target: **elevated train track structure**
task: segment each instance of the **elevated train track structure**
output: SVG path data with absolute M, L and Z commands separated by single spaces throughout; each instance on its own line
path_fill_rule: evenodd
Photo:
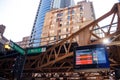
M 108 12 L 94 21 L 80 29 L 79 30 L 68 37 L 62 40 L 57 42 L 53 45 L 51 46 L 44 52 L 43 53 L 32 56 L 26 56 L 26 61 L 24 67 L 23 74 L 24 74 L 23 76 L 27 75 L 31 76 L 35 73 L 44 73 L 61 72 L 72 72 L 73 70 L 73 50 L 75 46 L 80 46 L 96 44 L 100 44 L 104 43 L 102 42 L 105 38 L 109 38 L 111 41 L 112 42 L 106 45 L 107 46 L 110 48 L 108 49 L 109 55 L 110 65 L 111 69 L 115 69 L 113 68 L 120 66 L 120 4 L 118 3 L 116 3 L 109 12 Z M 9 75 L 11 74 L 12 66 L 14 63 L 14 58 L 16 57 L 9 57 L 1 59 L 0 60 L 0 74 L 3 75 L 7 75 L 7 77 L 11 77 L 13 75 Z M 108 26 L 102 27 L 103 26 L 105 26 L 102 23 L 103 22 Z M 109 20 L 109 21 L 107 20 L 108 18 Z M 102 25 L 101 27 L 101 23 Z

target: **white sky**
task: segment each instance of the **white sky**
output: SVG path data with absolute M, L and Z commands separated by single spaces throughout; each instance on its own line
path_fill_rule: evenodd
M 0 0 L 0 24 L 2 24 L 6 26 L 6 29 L 4 35 L 5 37 L 12 40 L 16 42 L 19 41 L 21 41 L 23 37 L 28 36 L 32 33 L 31 32 L 35 18 L 38 6 L 40 0 Z M 97 18 L 101 16 L 105 13 L 109 11 L 112 7 L 113 5 L 115 5 L 113 4 L 118 2 L 118 0 L 88 0 L 90 1 L 94 2 L 93 3 L 94 8 L 96 17 Z M 75 2 L 82 1 L 80 0 L 75 0 Z

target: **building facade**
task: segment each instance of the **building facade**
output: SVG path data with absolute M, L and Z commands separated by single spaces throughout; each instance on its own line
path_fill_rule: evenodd
M 50 10 L 51 6 L 51 0 L 40 0 L 39 6 L 38 9 L 34 23 L 31 35 L 30 44 L 30 46 L 39 46 L 40 44 L 40 39 L 41 35 L 40 35 L 42 32 L 42 27 L 44 22 L 44 18 L 47 11 L 48 12 Z
M 51 8 L 56 9 L 68 7 L 71 7 L 75 5 L 74 0 L 54 0 L 53 3 L 53 7 Z
M 0 25 L 0 33 L 2 36 L 5 30 L 5 26 L 4 25 Z
M 4 25 L 0 25 L 0 43 L 4 44 L 9 40 L 3 36 L 3 34 L 5 30 L 6 27 Z
M 77 31 L 81 28 L 82 28 L 86 25 L 95 20 L 95 18 L 92 2 L 82 2 L 77 5 L 73 7 L 59 9 L 57 10 L 53 10 L 47 13 L 45 19 L 44 25 L 41 37 L 41 45 L 51 45 L 69 36 Z
M 23 37 L 22 41 L 16 42 L 20 47 L 24 48 L 28 48 L 29 46 L 30 37 L 28 36 L 24 37 Z
M 8 43 L 8 39 L 3 36 L 4 32 L 6 27 L 4 25 L 0 25 L 0 52 L 4 51 L 4 45 L 7 41 Z
M 57 8 L 62 7 L 66 7 L 70 5 L 71 4 L 69 4 L 65 5 L 68 2 L 65 2 L 69 0 L 40 0 L 39 6 L 38 9 L 34 23 L 31 34 L 30 41 L 30 45 L 31 47 L 35 47 L 40 46 L 41 38 L 42 30 L 44 22 L 44 20 L 46 13 L 55 7 L 55 4 L 58 4 L 66 6 L 60 6 Z M 60 2 L 64 2 L 65 3 L 60 3 Z M 68 1 L 71 2 L 71 0 Z

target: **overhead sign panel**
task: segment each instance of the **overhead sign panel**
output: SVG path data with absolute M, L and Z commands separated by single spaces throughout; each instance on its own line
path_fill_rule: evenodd
M 24 55 L 25 54 L 25 50 L 18 45 L 12 41 L 10 40 L 9 44 L 11 48 L 12 48 L 17 51 L 21 54 Z
M 27 50 L 27 54 L 34 54 L 44 52 L 46 51 L 46 47 L 37 47 L 39 48 L 35 48 L 29 49 Z
M 43 47 L 37 47 L 26 49 L 26 51 L 21 47 L 12 41 L 10 39 L 9 45 L 10 47 L 18 52 L 23 55 L 25 55 L 25 53 L 28 54 L 38 54 L 46 51 L 46 47 L 44 46 L 45 47 L 41 46 Z

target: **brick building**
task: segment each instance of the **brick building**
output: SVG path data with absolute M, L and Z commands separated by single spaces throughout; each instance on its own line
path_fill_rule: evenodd
M 45 19 L 43 28 L 41 38 L 41 45 L 52 45 L 52 44 L 61 40 L 69 36 L 77 31 L 81 28 L 88 24 L 94 20 L 95 20 L 94 10 L 93 7 L 92 2 L 91 2 L 81 1 L 83 2 L 79 2 L 79 4 L 73 7 L 69 7 L 55 10 L 53 10 L 49 12 L 47 12 Z
M 28 36 L 24 37 L 23 37 L 22 41 L 16 42 L 17 44 L 23 48 L 25 48 L 29 47 L 30 37 Z

